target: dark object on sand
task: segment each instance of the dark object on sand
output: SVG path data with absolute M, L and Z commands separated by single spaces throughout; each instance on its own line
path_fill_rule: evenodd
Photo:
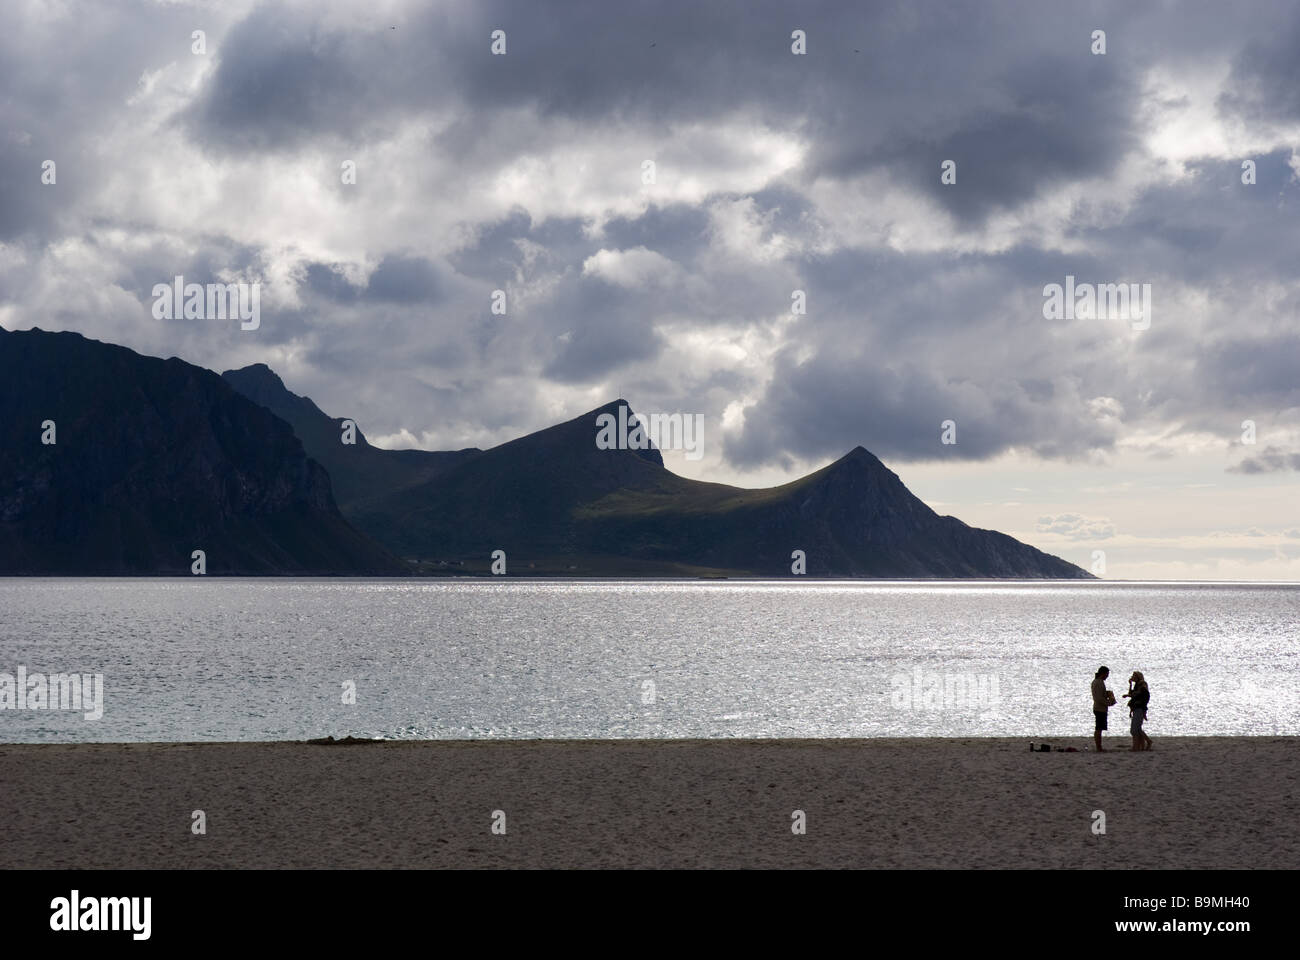
M 1035 744 L 1031 742 L 1029 746 L 1031 752 L 1078 752 L 1077 748 L 1071 747 L 1055 747 L 1047 743 Z
M 312 745 L 352 745 L 382 743 L 386 741 L 381 739 L 359 738 L 350 735 L 337 740 L 331 736 L 325 738 L 315 739 L 311 739 L 305 742 Z

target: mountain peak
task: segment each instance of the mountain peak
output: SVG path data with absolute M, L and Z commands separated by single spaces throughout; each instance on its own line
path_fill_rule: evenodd
M 302 416 L 322 420 L 329 419 L 312 401 L 312 397 L 301 397 L 288 388 L 275 371 L 264 363 L 251 363 L 246 367 L 228 369 L 220 378 L 253 402 L 265 407 L 276 416 L 298 427 L 295 421 Z
M 501 446 L 519 445 L 566 451 L 565 456 L 581 456 L 585 450 L 597 451 L 597 436 L 602 433 L 609 433 L 616 445 L 614 449 L 623 450 L 656 466 L 663 467 L 662 455 L 652 441 L 645 447 L 624 446 L 638 422 L 636 413 L 628 401 L 620 397 L 569 420 L 522 437 Z M 612 417 L 612 425 L 598 424 L 598 420 L 606 416 Z
M 284 387 L 283 381 L 266 363 L 257 362 L 238 369 L 238 370 L 226 371 L 227 374 L 240 375 L 263 378 L 279 386 Z
M 265 406 L 273 406 L 269 399 L 274 398 L 282 400 L 290 398 L 296 401 L 302 398 L 288 390 L 283 381 L 266 363 L 257 362 L 235 370 L 228 370 L 222 373 L 221 377 L 241 392 Z
M 853 448 L 837 460 L 833 461 L 825 470 L 832 472 L 837 472 L 843 469 L 852 469 L 859 470 L 863 469 L 874 470 L 878 469 L 892 474 L 879 458 L 859 444 Z
M 619 407 L 627 407 L 630 416 L 632 409 L 632 405 L 625 399 L 621 397 L 607 402 L 581 415 L 576 419 L 580 421 L 588 418 L 592 418 L 605 413 L 609 413 L 617 416 Z

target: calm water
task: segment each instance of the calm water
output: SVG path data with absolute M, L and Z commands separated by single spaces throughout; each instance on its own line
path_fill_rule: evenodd
M 1267 584 L 630 582 L 610 581 L 52 580 L 0 579 L 0 672 L 104 674 L 103 718 L 46 709 L 0 709 L 0 742 L 266 740 L 348 735 L 396 738 L 1015 736 L 1091 735 L 1090 681 L 1099 663 L 1110 665 L 1117 698 L 1134 668 L 1145 672 L 1153 694 L 1147 730 L 1157 739 L 1163 735 L 1300 734 L 1300 586 Z M 1111 712 L 1111 734 L 1127 734 L 1127 709 Z M 355 685 L 355 704 L 343 703 L 346 682 Z

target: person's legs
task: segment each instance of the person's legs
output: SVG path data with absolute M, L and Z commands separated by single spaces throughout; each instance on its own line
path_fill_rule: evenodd
M 1145 710 L 1138 709 L 1133 711 L 1130 730 L 1133 741 L 1132 751 L 1143 751 L 1147 749 L 1149 744 L 1149 738 L 1147 738 L 1142 728 L 1145 717 Z
M 1094 739 L 1097 752 L 1104 752 L 1101 741 L 1101 732 L 1107 728 L 1106 714 L 1094 710 L 1095 722 Z

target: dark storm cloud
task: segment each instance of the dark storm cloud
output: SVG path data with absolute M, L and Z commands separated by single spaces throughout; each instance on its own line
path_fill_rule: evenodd
M 642 215 L 634 217 L 614 217 L 606 223 L 603 231 L 604 243 L 616 249 L 624 249 L 642 246 L 659 253 L 676 262 L 688 262 L 708 245 L 709 216 L 704 210 L 685 204 L 675 204 L 665 207 L 652 204 Z
M 1109 402 L 1096 409 L 1093 398 L 1112 397 L 1122 410 L 1143 411 L 1151 384 L 1134 375 L 1134 361 L 1120 322 L 1105 320 L 1049 321 L 1043 317 L 1043 286 L 1072 274 L 1097 282 L 1128 277 L 1132 271 L 1121 250 L 1112 259 L 1018 248 L 1003 254 L 976 256 L 876 254 L 868 258 L 848 250 L 801 265 L 810 308 L 796 345 L 779 355 L 769 384 L 759 400 L 746 407 L 744 429 L 731 437 L 726 453 L 736 464 L 778 463 L 788 454 L 811 460 L 840 456 L 859 443 L 881 457 L 906 460 L 983 459 L 1020 448 L 1047 458 L 1073 458 L 1113 448 L 1120 424 Z M 940 445 L 941 422 L 957 421 L 957 444 Z
M 97 154 L 97 140 L 111 132 L 124 103 L 137 88 L 142 71 L 188 53 L 191 13 L 166 7 L 133 11 L 86 5 L 74 19 L 26 18 L 6 10 L 4 31 L 0 32 L 0 181 L 0 242 L 25 238 L 40 243 L 59 235 L 65 215 L 75 213 L 105 175 L 105 159 Z M 42 163 L 47 160 L 55 161 L 56 184 L 41 184 Z M 134 16 L 146 21 L 127 26 L 122 18 Z
M 1253 122 L 1293 122 L 1300 118 L 1300 59 L 1296 56 L 1300 47 L 1300 21 L 1294 20 L 1265 36 L 1250 40 L 1236 57 L 1227 90 L 1219 97 L 1218 106 L 1222 113 Z
M 661 339 L 633 307 L 639 295 L 598 279 L 572 277 L 545 310 L 545 317 L 532 318 L 532 322 L 544 329 L 564 328 L 558 332 L 553 354 L 543 370 L 543 376 L 560 381 L 581 383 L 590 382 L 637 361 L 653 359 L 662 348 Z
M 122 265 L 117 284 L 138 298 L 142 306 L 143 315 L 152 319 L 153 289 L 156 284 L 172 285 L 176 276 L 182 276 L 186 284 L 195 283 L 205 285 L 211 283 L 228 282 L 225 277 L 259 276 L 264 268 L 263 251 L 255 246 L 235 242 L 228 237 L 213 236 L 204 238 L 204 243 L 191 253 L 174 249 L 165 244 L 151 244 Z M 110 259 L 111 252 L 105 250 L 105 260 Z
M 1229 472 L 1251 475 L 1288 471 L 1300 471 L 1300 452 L 1293 452 L 1271 446 L 1266 448 L 1258 454 L 1244 458 L 1241 462 L 1229 468 Z
M 1230 326 L 1217 341 L 1202 346 L 1197 355 L 1195 372 L 1191 380 L 1197 389 L 1207 392 L 1214 400 L 1233 405 L 1257 405 L 1258 412 L 1276 412 L 1290 408 L 1300 408 L 1300 336 L 1296 332 L 1282 333 L 1270 336 L 1255 336 L 1245 332 L 1233 333 Z
M 1110 173 L 1134 146 L 1137 123 L 1133 108 L 1139 92 L 1134 74 L 1115 72 L 1102 57 L 1059 58 L 1042 56 L 987 79 L 1004 93 L 1005 106 L 998 109 L 976 109 L 930 140 L 908 139 L 871 148 L 843 135 L 831 138 L 818 171 L 845 177 L 884 166 L 893 180 L 908 184 L 966 223 L 979 223 L 993 210 L 1013 209 L 1055 184 Z M 940 177 L 942 163 L 953 162 L 956 182 L 944 185 Z
M 371 275 L 366 290 L 366 299 L 404 304 L 436 301 L 439 297 L 440 285 L 437 272 L 433 264 L 424 258 L 390 255 L 384 258 Z
M 1289 163 L 1291 151 L 1282 150 L 1244 158 L 1256 163 L 1256 185 L 1243 185 L 1240 161 L 1188 164 L 1187 176 L 1174 183 L 1154 185 L 1144 191 L 1122 221 L 1102 227 L 1080 227 L 1073 235 L 1105 245 L 1111 251 L 1123 246 L 1139 257 L 1133 266 L 1148 269 L 1154 267 L 1180 275 L 1193 284 L 1212 276 L 1217 283 L 1250 276 L 1252 284 L 1277 275 L 1278 266 L 1293 255 L 1278 242 L 1286 237 L 1300 207 L 1300 186 Z
M 474 241 L 449 254 L 448 261 L 461 275 L 484 281 L 494 288 L 502 288 L 519 270 L 564 270 L 566 266 L 581 262 L 600 246 L 584 234 L 582 220 L 576 217 L 553 217 L 539 223 L 534 222 L 526 211 L 517 209 L 502 219 L 480 226 Z
M 364 141 L 379 130 L 384 118 L 402 106 L 403 64 L 411 59 L 392 58 L 395 39 L 382 32 L 361 33 L 325 28 L 313 21 L 310 10 L 274 3 L 261 4 L 216 43 L 210 54 L 219 60 L 215 76 L 199 100 L 186 113 L 189 128 L 214 148 L 222 151 L 277 150 L 299 144 L 321 134 L 333 133 Z
M 703 5 L 577 3 L 566 6 L 564 17 L 541 5 L 487 3 L 409 17 L 398 31 L 332 34 L 308 19 L 310 12 L 269 3 L 258 8 L 220 44 L 218 71 L 188 118 L 216 149 L 277 149 L 323 135 L 365 142 L 394 119 L 454 105 L 465 114 L 439 135 L 439 147 L 463 159 L 482 149 L 500 151 L 499 133 L 483 113 L 516 107 L 581 121 L 630 117 L 651 128 L 746 114 L 811 137 L 818 147 L 808 169 L 812 176 L 850 177 L 878 169 L 942 201 L 967 223 L 1022 203 L 1053 183 L 1110 170 L 1131 144 L 1138 76 L 1087 52 L 1088 29 L 1028 4 L 986 8 L 978 18 L 915 16 L 905 3 L 854 9 L 830 3 L 788 6 L 738 1 Z M 958 162 L 958 189 L 940 188 L 939 163 L 946 158 Z M 498 27 L 507 31 L 508 55 L 488 56 L 488 35 Z M 792 56 L 790 34 L 795 27 L 807 32 L 809 55 Z M 1008 48 L 1026 51 L 1012 63 L 1004 55 Z
M 859 443 L 881 457 L 907 460 L 984 459 L 1014 447 L 1028 449 L 1045 458 L 1070 457 L 1113 446 L 1114 432 L 1070 406 L 1042 402 L 1042 385 L 1031 380 L 1028 387 L 1013 378 L 982 381 L 945 378 L 917 361 L 888 362 L 825 352 L 801 363 L 788 351 L 776 363 L 772 383 L 761 401 L 745 409 L 745 430 L 728 443 L 727 455 L 741 466 L 777 462 L 786 454 L 813 461 L 841 455 Z M 956 423 L 956 444 L 943 444 L 944 421 Z
M 794 235 L 806 232 L 810 220 L 816 216 L 816 208 L 802 192 L 787 184 L 776 183 L 751 194 L 757 209 L 769 222 L 771 231 Z
M 58 146 L 48 137 L 31 137 L 21 130 L 10 130 L 8 141 L 0 140 L 0 241 L 12 241 L 31 235 L 45 240 L 57 229 L 56 222 L 64 211 L 71 210 L 84 195 L 87 160 L 84 150 L 78 145 L 76 154 L 70 153 L 66 145 Z M 54 161 L 55 184 L 42 184 L 43 163 L 48 160 Z
M 303 286 L 312 294 L 337 303 L 346 304 L 354 303 L 358 299 L 359 291 L 346 278 L 335 265 L 319 263 L 309 263 L 307 267 Z
M 1016 448 L 1058 458 L 1111 449 L 1125 426 L 1144 417 L 1167 429 L 1216 429 L 1297 409 L 1296 217 L 1300 196 L 1287 147 L 1256 157 L 1258 185 L 1241 185 L 1239 158 L 1191 158 L 1185 171 L 1132 184 L 1155 114 L 1189 97 L 1176 89 L 1155 102 L 1145 85 L 1163 67 L 1233 66 L 1218 112 L 1243 124 L 1290 124 L 1299 115 L 1296 12 L 1284 4 L 1181 5 L 990 3 L 968 8 L 925 3 L 575 2 L 561 6 L 492 1 L 404 9 L 359 27 L 354 8 L 262 3 L 229 28 L 185 8 L 80 8 L 74 24 L 24 26 L 0 39 L 0 238 L 82 246 L 144 310 L 136 345 L 194 357 L 285 346 L 305 365 L 302 386 L 325 405 L 369 415 L 372 434 L 460 419 L 519 431 L 545 425 L 535 397 L 498 389 L 501 382 L 561 390 L 606 381 L 677 396 L 712 415 L 744 396 L 745 430 L 730 436 L 727 456 L 745 466 L 838 456 L 858 443 L 894 459 L 985 458 Z M 355 236 L 317 240 L 316 220 L 273 192 L 235 220 L 150 224 L 150 214 L 114 206 L 113 195 L 150 162 L 136 143 L 120 155 L 105 145 L 137 128 L 143 108 L 126 105 L 156 72 L 171 113 L 160 134 L 203 146 L 192 173 L 237 205 L 242 163 L 268 179 L 287 169 L 327 170 L 338 194 L 338 159 L 371 150 L 357 187 L 342 187 Z M 518 159 L 549 159 L 588 133 L 602 142 L 588 153 L 609 164 L 625 137 L 693 160 L 709 190 L 698 200 L 657 199 L 638 213 L 582 207 L 600 189 L 600 169 L 555 203 L 531 179 L 502 205 L 479 211 L 439 180 L 448 170 L 487 181 Z M 298 303 L 266 301 L 256 347 L 236 330 L 193 324 L 161 328 L 147 316 L 149 289 L 177 273 L 204 283 L 223 270 L 253 273 L 276 265 L 298 280 Z M 1152 327 L 1135 340 L 1118 324 L 1043 321 L 1041 288 L 1070 274 L 1091 282 L 1152 282 L 1157 307 Z M 744 136 L 702 149 L 691 129 L 758 129 L 787 136 L 805 150 L 802 163 L 746 194 L 733 172 L 744 167 Z M 933 205 L 949 235 L 901 243 L 838 238 L 829 222 L 842 208 L 887 221 Z M 983 243 L 981 230 L 1090 180 L 1061 230 L 1023 221 L 1006 244 Z M 429 250 L 387 229 L 401 212 L 371 201 L 393 182 L 401 205 L 437 217 L 448 207 L 467 222 L 433 224 Z M 0 304 L 10 303 L 60 263 L 56 258 L 0 267 Z M 671 338 L 693 334 L 742 361 L 691 364 Z M 162 201 L 186 210 L 188 180 L 158 176 Z M 780 331 L 796 286 L 808 294 L 809 314 Z M 209 27 L 208 62 L 189 53 L 190 29 Z M 45 154 L 60 161 L 58 187 L 38 186 Z M 487 312 L 489 292 L 511 290 L 507 316 Z M 488 54 L 490 31 L 507 30 L 508 56 Z M 1088 53 L 1091 30 L 1108 30 L 1107 56 Z M 792 29 L 807 30 L 809 55 L 790 55 Z M 1240 468 L 1254 473 L 1291 454 L 1258 455 Z M 957 420 L 957 445 L 938 444 L 942 420 Z M 940 161 L 957 161 L 957 186 L 940 185 Z M 658 273 L 618 276 L 638 255 Z M 365 287 L 347 281 L 377 263 Z M 273 221 L 284 234 L 246 228 Z

